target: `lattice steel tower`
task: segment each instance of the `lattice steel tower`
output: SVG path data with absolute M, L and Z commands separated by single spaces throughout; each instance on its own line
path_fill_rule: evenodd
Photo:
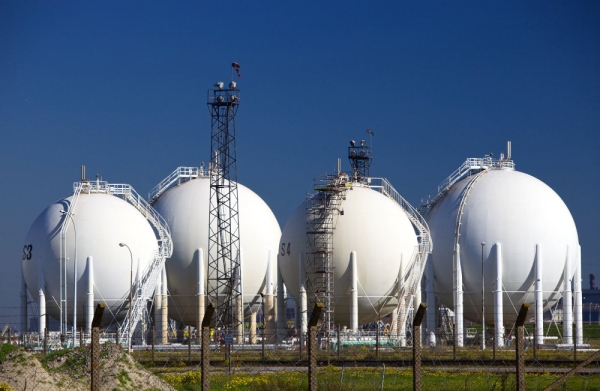
M 207 102 L 211 117 L 211 143 L 210 192 L 208 258 L 208 300 L 215 304 L 215 328 L 223 330 L 227 335 L 235 331 L 238 341 L 241 336 L 243 321 L 241 286 L 240 244 L 235 131 L 235 116 L 239 103 L 240 94 L 235 82 L 231 81 L 228 89 L 223 89 L 223 82 L 216 83 L 215 88 L 209 90 Z
M 354 140 L 352 140 L 348 149 L 348 157 L 353 170 L 353 180 L 360 182 L 364 179 L 369 177 L 370 173 L 369 172 L 372 159 L 372 147 L 368 146 L 366 140 L 361 140 L 359 146 L 357 146 Z

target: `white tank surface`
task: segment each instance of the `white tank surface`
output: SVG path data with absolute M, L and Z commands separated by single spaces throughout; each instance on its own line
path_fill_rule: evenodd
M 457 232 L 464 290 L 464 317 L 475 322 L 481 323 L 482 304 L 485 307 L 485 324 L 494 325 L 494 311 L 497 246 L 501 247 L 504 325 L 513 325 L 523 302 L 534 302 L 534 292 L 536 245 L 540 245 L 543 250 L 543 284 L 545 311 L 560 298 L 565 262 L 569 258 L 572 274 L 576 269 L 579 245 L 576 227 L 568 208 L 559 196 L 548 186 L 536 178 L 514 170 L 511 161 L 509 166 L 485 167 L 482 172 L 467 177 L 455 183 L 432 207 L 427 219 L 435 245 L 431 256 L 435 278 L 435 292 L 447 307 L 453 308 L 453 255 Z M 482 282 L 485 287 L 485 302 L 482 303 Z M 482 261 L 484 270 L 482 279 Z
M 406 270 L 417 245 L 417 237 L 410 221 L 403 210 L 396 202 L 379 192 L 359 183 L 348 183 L 348 189 L 340 205 L 341 213 L 335 217 L 335 228 L 333 234 L 333 254 L 334 288 L 332 303 L 334 310 L 334 323 L 349 326 L 351 321 L 351 253 L 356 251 L 358 283 L 358 324 L 365 324 L 377 320 L 377 308 L 381 307 L 381 317 L 385 316 L 396 308 L 399 276 Z M 299 303 L 301 271 L 306 269 L 307 233 L 307 200 L 299 205 L 289 218 L 284 226 L 279 247 L 278 264 L 289 294 Z
M 199 177 L 181 183 L 164 191 L 152 205 L 164 218 L 170 227 L 174 250 L 172 256 L 166 261 L 167 280 L 170 297 L 169 317 L 195 326 L 197 302 L 197 267 L 194 261 L 196 249 L 203 249 L 204 257 L 205 277 L 208 273 L 208 259 L 210 179 L 201 169 Z M 251 307 L 257 307 L 261 302 L 260 292 L 265 292 L 266 276 L 268 262 L 270 256 L 273 264 L 272 271 L 276 270 L 275 266 L 277 246 L 281 233 L 279 225 L 274 215 L 266 203 L 253 191 L 238 183 L 239 222 L 242 277 L 242 286 L 245 314 L 249 316 Z
M 138 268 L 142 272 L 146 270 L 158 248 L 157 240 L 150 224 L 138 210 L 126 201 L 110 194 L 95 193 L 87 194 L 82 192 L 79 196 L 74 208 L 71 221 L 66 232 L 66 258 L 67 303 L 68 323 L 72 323 L 75 269 L 74 265 L 75 251 L 77 255 L 77 327 L 85 326 L 85 310 L 87 295 L 87 257 L 93 257 L 94 295 L 96 303 L 101 301 L 106 303 L 107 307 L 104 313 L 104 325 L 123 320 L 127 313 L 130 282 L 131 259 L 133 258 L 133 278 L 135 279 Z M 39 297 L 38 263 L 41 263 L 46 290 L 47 314 L 59 320 L 59 307 L 61 286 L 60 269 L 61 229 L 64 219 L 69 218 L 61 211 L 68 211 L 72 201 L 72 195 L 59 200 L 47 207 L 37 218 L 32 225 L 25 239 L 22 266 L 22 270 L 29 294 L 37 301 Z M 125 243 L 131 248 L 132 258 L 127 248 L 120 247 L 118 243 Z

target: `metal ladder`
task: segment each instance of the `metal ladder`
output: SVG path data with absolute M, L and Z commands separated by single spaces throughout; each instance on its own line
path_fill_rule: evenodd
M 67 299 L 66 264 L 67 257 L 66 250 L 66 234 L 72 219 L 67 217 L 73 215 L 75 210 L 76 205 L 83 187 L 84 185 L 74 186 L 73 194 L 71 198 L 71 201 L 66 209 L 66 213 L 61 224 L 60 235 L 60 313 L 60 330 L 61 334 L 67 334 L 67 307 L 66 303 Z M 90 182 L 84 181 L 82 182 L 75 182 L 77 183 L 86 185 Z

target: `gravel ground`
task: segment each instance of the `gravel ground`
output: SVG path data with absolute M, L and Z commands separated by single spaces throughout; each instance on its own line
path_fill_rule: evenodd
M 74 390 L 90 390 L 91 378 L 90 372 L 91 362 L 91 350 L 83 348 L 73 350 L 63 351 L 50 354 L 44 359 L 40 360 L 21 348 L 9 354 L 0 364 L 0 386 L 3 382 L 16 390 Z M 144 368 L 124 351 L 113 344 L 104 344 L 100 356 L 100 390 L 134 390 L 138 391 L 155 390 L 174 390 L 171 386 Z

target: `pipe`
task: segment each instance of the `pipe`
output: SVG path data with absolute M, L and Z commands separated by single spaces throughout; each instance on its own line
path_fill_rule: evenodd
M 278 264 L 277 271 L 277 319 L 278 343 L 281 343 L 285 337 L 286 321 L 287 318 L 286 313 L 286 309 L 287 307 L 285 299 L 285 291 L 283 279 Z
M 257 324 L 256 319 L 257 321 L 257 316 L 256 312 L 252 312 L 250 316 L 250 344 L 256 344 L 257 340 L 257 336 L 256 329 Z
M 204 252 L 202 248 L 198 248 L 194 254 L 195 259 L 197 268 L 196 272 L 197 280 L 196 294 L 197 298 L 197 305 L 198 311 L 197 324 L 196 326 L 197 330 L 202 330 L 202 322 L 204 317 L 205 311 L 205 273 L 204 256 Z M 201 338 L 201 333 L 198 333 L 198 338 L 202 339 Z
M 427 336 L 430 336 L 432 332 L 435 336 L 436 328 L 436 309 L 437 311 L 434 284 L 435 278 L 434 276 L 433 263 L 431 259 L 432 255 L 430 253 L 428 256 L 427 265 L 426 286 L 427 304 L 428 306 L 426 312 L 427 317 L 426 326 L 427 332 Z M 430 344 L 433 343 L 432 347 L 435 346 L 435 340 L 430 339 Z
M 234 276 L 235 278 L 236 290 L 238 293 L 235 304 L 236 332 L 236 344 L 242 344 L 244 339 L 244 326 L 243 303 L 242 278 L 242 272 L 241 268 L 243 264 L 242 260 L 241 251 L 239 248 L 237 253 L 238 259 L 238 263 L 239 267 L 235 271 Z
M 463 304 L 462 275 L 460 255 L 460 244 L 456 242 L 456 249 L 454 255 L 453 275 L 454 289 L 454 305 L 455 315 L 456 344 L 457 347 L 464 347 L 463 330 L 464 325 L 463 321 L 464 313 Z
M 91 335 L 92 329 L 92 322 L 94 314 L 94 282 L 93 259 L 92 255 L 86 258 L 87 277 L 87 281 L 86 283 L 87 287 L 86 310 L 86 333 Z
M 302 335 L 306 334 L 307 332 L 307 296 L 305 285 L 306 281 L 306 275 L 304 261 L 302 254 L 299 254 L 299 260 L 300 258 L 299 267 L 299 271 L 300 293 L 299 291 L 300 299 L 300 317 L 301 321 L 300 326 Z
M 42 259 L 38 257 L 38 280 L 39 302 L 39 319 L 40 317 L 39 330 L 40 334 L 44 333 L 44 329 L 48 326 L 46 326 L 47 316 L 46 311 L 45 288 L 45 279 L 43 271 Z
M 161 333 L 161 344 L 168 344 L 168 283 L 166 270 L 166 266 L 163 266 L 162 275 L 162 310 Z
M 581 285 L 582 287 L 581 268 L 581 247 L 579 244 L 577 248 L 576 268 L 574 286 L 574 292 L 575 296 L 574 300 L 575 304 L 574 309 L 574 316 L 576 332 L 576 344 L 579 345 L 583 344 L 583 331 L 582 324 L 583 326 L 582 305 L 582 292 Z
M 535 273 L 535 336 L 536 340 L 534 344 L 538 345 L 543 344 L 543 310 L 544 306 L 543 295 L 543 259 L 542 244 L 535 244 L 535 259 L 534 263 Z
M 571 284 L 572 280 L 571 271 L 571 262 L 569 250 L 569 246 L 567 246 L 567 252 L 564 269 L 564 280 L 563 303 L 563 338 L 565 344 L 573 344 L 572 333 L 573 322 L 572 315 L 573 317 L 572 304 L 572 297 Z
M 157 329 L 160 333 L 161 328 L 162 316 L 162 270 L 157 279 L 157 283 L 155 288 L 154 301 L 154 316 L 155 332 Z M 153 337 L 153 343 L 156 343 L 156 334 Z
M 352 332 L 358 332 L 358 289 L 357 256 L 356 251 L 351 251 L 350 257 L 351 277 L 351 297 L 350 320 L 350 328 Z
M 504 347 L 504 331 L 503 316 L 503 260 L 501 243 L 495 243 L 496 255 L 495 263 L 496 273 L 495 289 L 494 312 L 495 334 L 495 343 L 497 347 Z
M 268 339 L 273 333 L 273 294 L 273 270 L 272 266 L 273 262 L 272 253 L 269 249 L 268 258 L 266 278 L 265 310 L 266 322 L 266 333 Z

